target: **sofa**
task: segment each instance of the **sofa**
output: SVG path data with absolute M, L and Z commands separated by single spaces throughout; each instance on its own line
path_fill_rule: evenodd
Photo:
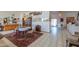
M 77 26 L 74 24 L 69 23 L 68 25 L 67 23 L 67 30 L 73 35 L 76 33 L 74 32 L 79 32 L 79 26 Z

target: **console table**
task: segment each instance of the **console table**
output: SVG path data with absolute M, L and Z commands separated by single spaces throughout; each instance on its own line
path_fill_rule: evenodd
M 9 30 L 15 30 L 18 26 L 18 24 L 9 24 L 2 26 L 4 28 L 2 29 L 6 31 Z

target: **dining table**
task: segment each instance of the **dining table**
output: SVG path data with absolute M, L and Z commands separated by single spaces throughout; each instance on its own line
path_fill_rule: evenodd
M 31 30 L 31 27 L 27 27 L 23 28 L 19 27 L 21 28 L 18 28 L 19 33 L 21 37 L 24 37 L 26 33 L 30 28 Z
M 23 28 L 18 28 L 19 31 L 23 31 L 31 29 L 31 27 L 27 27 Z

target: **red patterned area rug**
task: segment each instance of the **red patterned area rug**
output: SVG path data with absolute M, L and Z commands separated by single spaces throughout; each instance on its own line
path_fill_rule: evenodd
M 20 47 L 26 47 L 32 43 L 36 40 L 41 36 L 44 34 L 42 33 L 37 32 L 33 32 L 31 33 L 27 33 L 23 36 L 25 37 L 18 36 L 18 38 L 16 34 L 15 36 L 15 33 L 6 34 L 5 37 L 17 46 Z

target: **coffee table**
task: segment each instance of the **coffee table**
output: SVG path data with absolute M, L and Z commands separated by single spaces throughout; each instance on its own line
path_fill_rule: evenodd
M 74 40 L 70 39 L 71 40 L 66 40 L 66 43 L 69 43 L 69 47 L 74 46 L 79 47 L 79 39 L 79 35 L 74 35 L 72 36 L 78 37 L 78 40 Z
M 74 46 L 79 47 L 79 41 L 77 40 L 70 40 L 69 45 L 69 47 Z

